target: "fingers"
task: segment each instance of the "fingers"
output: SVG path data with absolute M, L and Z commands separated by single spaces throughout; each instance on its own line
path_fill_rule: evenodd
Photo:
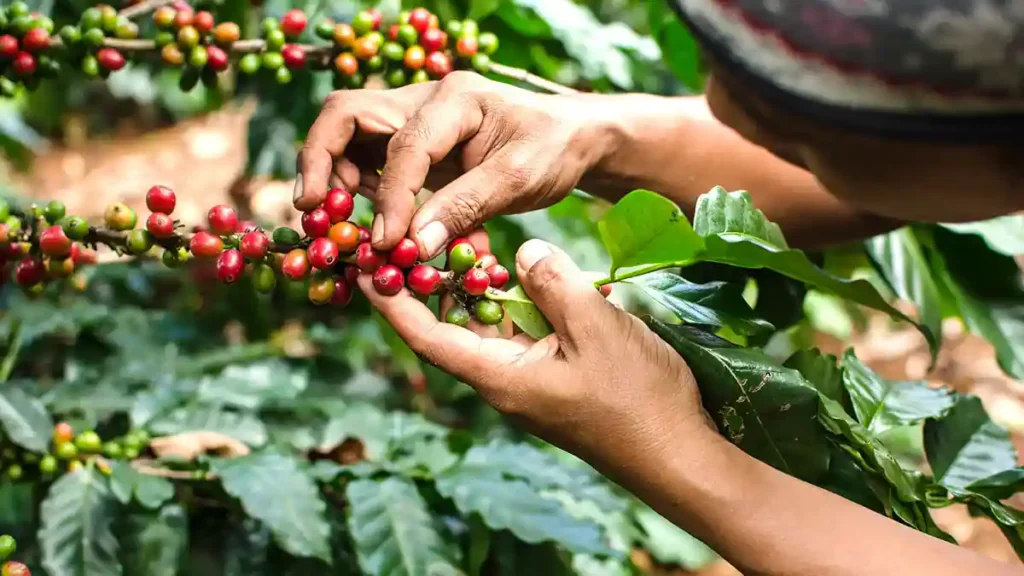
M 372 232 L 372 241 L 375 248 L 383 250 L 390 249 L 406 236 L 415 210 L 415 196 L 422 188 L 432 165 L 442 160 L 460 143 L 475 135 L 483 119 L 482 107 L 471 98 L 457 94 L 444 94 L 439 91 L 438 95 L 422 107 L 389 142 L 386 161 L 377 192 L 376 209 Z
M 567 338 L 570 343 L 576 344 L 595 324 L 599 326 L 604 323 L 606 314 L 614 310 L 567 254 L 545 242 L 534 239 L 523 244 L 518 251 L 516 266 L 519 279 L 525 291 L 551 324 L 557 334 Z

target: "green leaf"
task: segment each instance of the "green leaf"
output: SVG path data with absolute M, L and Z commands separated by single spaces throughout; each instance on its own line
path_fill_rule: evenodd
M 503 466 L 495 466 L 492 462 L 467 459 L 443 473 L 436 480 L 437 491 L 443 496 L 452 499 L 459 510 L 467 517 L 477 513 L 491 530 L 509 530 L 520 540 L 533 544 L 544 542 L 557 543 L 573 553 L 613 554 L 605 542 L 597 524 L 576 518 L 555 500 L 544 497 L 525 481 L 506 477 Z
M 372 576 L 438 576 L 463 574 L 458 565 L 457 549 L 447 544 L 438 528 L 438 521 L 433 518 L 426 502 L 411 481 L 394 476 L 381 480 L 354 480 L 346 486 L 346 498 L 351 506 L 348 524 L 357 553 L 359 565 L 363 573 Z
M 695 259 L 703 249 L 703 240 L 694 230 L 680 209 L 669 200 L 651 191 L 637 190 L 627 195 L 610 209 L 600 221 L 598 226 L 602 241 L 612 258 L 611 274 L 612 278 L 619 269 L 643 266 L 648 267 L 664 267 L 672 263 L 686 263 Z
M 469 19 L 480 20 L 488 16 L 496 10 L 497 10 L 501 3 L 500 0 L 470 0 L 468 12 L 467 16 Z
M 874 237 L 865 242 L 865 247 L 873 265 L 888 285 L 899 298 L 915 305 L 922 325 L 926 327 L 932 336 L 929 341 L 933 358 L 937 355 L 942 340 L 942 298 L 932 270 L 921 245 L 912 228 L 906 227 L 890 233 Z
M 330 419 L 324 429 L 319 446 L 322 451 L 332 450 L 349 438 L 357 439 L 363 442 L 368 459 L 379 460 L 383 459 L 394 445 L 407 441 L 422 438 L 443 438 L 449 433 L 447 429 L 431 422 L 419 415 L 400 412 L 385 413 L 374 405 L 363 403 L 355 403 L 347 407 L 341 412 Z
M 119 524 L 122 560 L 125 572 L 129 576 L 177 576 L 183 573 L 180 569 L 182 561 L 188 550 L 189 519 L 183 507 L 177 504 L 170 504 L 157 511 L 133 513 L 125 517 Z
M 701 68 L 700 50 L 696 41 L 679 20 L 668 8 L 663 0 L 648 0 L 648 16 L 652 29 L 652 36 L 657 40 L 666 63 L 670 69 L 682 83 L 694 93 L 702 93 L 704 86 L 704 74 Z
M 265 405 L 296 398 L 308 386 L 308 379 L 305 374 L 295 370 L 282 361 L 273 360 L 253 364 L 229 366 L 215 377 L 209 377 L 200 382 L 197 399 L 208 404 L 217 404 L 251 410 L 255 410 Z
M 829 450 L 822 430 L 816 420 L 819 408 L 819 395 L 816 389 L 805 382 L 799 372 L 778 366 L 760 350 L 731 347 L 708 339 L 706 333 L 689 327 L 668 325 L 649 317 L 646 322 L 685 359 L 695 376 L 705 408 L 727 438 L 750 455 L 786 473 L 811 482 L 827 471 Z
M 976 516 L 984 516 L 993 520 L 1004 534 L 1020 559 L 1024 559 L 1024 512 L 1008 506 L 982 495 L 963 490 L 950 490 L 956 502 L 967 503 L 969 512 Z
M 824 396 L 844 406 L 848 403 L 843 384 L 842 370 L 839 366 L 837 358 L 833 355 L 823 353 L 816 349 L 806 349 L 795 352 L 784 362 L 783 366 L 799 371 L 806 381 L 812 385 Z
M 965 489 L 995 500 L 1002 500 L 1007 499 L 1024 489 L 1024 467 L 1017 467 L 999 472 L 971 483 Z
M 266 524 L 280 547 L 294 556 L 319 558 L 330 565 L 331 559 L 329 542 L 330 528 L 324 517 L 326 507 L 312 478 L 303 471 L 296 460 L 284 455 L 268 451 L 255 453 L 239 458 L 210 460 L 210 471 L 219 476 L 226 492 L 239 500 L 248 515 Z
M 527 295 L 521 286 L 516 286 L 507 291 L 490 290 L 487 294 L 488 298 L 502 303 L 507 314 L 518 327 L 531 337 L 539 339 L 550 334 L 554 331 L 541 312 Z
M 938 418 L 946 414 L 954 404 L 955 398 L 947 389 L 931 387 L 924 381 L 893 381 L 884 379 L 858 360 L 851 349 L 843 356 L 843 382 L 849 395 L 854 411 L 860 424 L 876 435 L 896 427 L 920 423 L 928 418 Z
M 112 525 L 117 505 L 103 476 L 90 467 L 64 475 L 52 485 L 40 508 L 41 522 L 38 537 L 42 555 L 42 565 L 50 576 L 117 576 L 123 573 L 118 557 L 118 543 L 112 531 Z
M 959 398 L 947 415 L 940 418 L 927 420 L 924 429 L 925 450 L 935 479 L 944 486 L 953 489 L 963 488 L 974 482 L 1016 466 L 1016 453 L 1008 432 L 990 420 L 980 400 L 972 396 L 964 396 Z
M 123 504 L 128 504 L 133 498 L 146 509 L 157 509 L 174 496 L 174 486 L 170 481 L 164 478 L 139 473 L 129 462 L 115 461 L 111 463 L 110 489 L 115 498 Z
M 775 329 L 770 323 L 758 317 L 743 298 L 742 287 L 737 284 L 722 282 L 714 282 L 703 284 L 692 283 L 673 273 L 657 272 L 642 276 L 628 282 L 638 286 L 654 300 L 665 307 L 684 323 L 716 328 L 726 327 L 740 334 L 749 335 L 771 332 Z
M 833 447 L 828 473 L 821 480 L 819 485 L 827 490 L 881 514 L 885 514 L 886 507 L 891 508 L 891 498 L 888 484 L 884 479 L 861 468 L 853 456 L 841 448 Z
M 688 571 L 699 571 L 718 558 L 717 554 L 707 546 L 647 506 L 638 506 L 635 512 L 636 520 L 644 534 L 639 543 L 661 564 L 679 566 Z
M 16 444 L 30 451 L 39 453 L 46 452 L 49 446 L 54 424 L 43 403 L 37 399 L 29 396 L 20 389 L 7 386 L 0 393 L 0 423 L 5 434 Z
M 998 217 L 993 219 L 978 222 L 946 224 L 939 225 L 961 234 L 973 234 L 982 237 L 990 248 L 1007 256 L 1013 256 L 1024 254 L 1024 215 L 1017 214 Z
M 726 192 L 724 188 L 717 186 L 699 197 L 696 204 L 694 219 L 694 230 L 703 237 L 726 233 L 739 233 L 756 238 L 779 248 L 787 248 L 788 246 L 778 225 L 768 220 L 761 210 L 755 208 L 750 194 L 745 191 Z
M 163 416 L 156 418 L 146 426 L 153 432 L 164 435 L 169 435 L 199 430 L 210 431 L 224 434 L 251 446 L 258 447 L 267 443 L 267 432 L 263 423 L 256 417 L 250 413 L 228 411 L 216 406 L 200 405 L 196 404 L 175 409 Z

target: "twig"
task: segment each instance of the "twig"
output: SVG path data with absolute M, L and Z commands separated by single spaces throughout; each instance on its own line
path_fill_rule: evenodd
M 155 10 L 163 6 L 172 4 L 174 0 L 144 0 L 143 2 L 124 8 L 118 14 L 127 18 L 132 18 Z
M 490 65 L 490 72 L 500 76 L 520 81 L 540 90 L 555 94 L 566 95 L 579 94 L 577 90 L 540 77 L 525 70 L 493 62 Z
M 208 481 L 217 479 L 216 475 L 209 472 L 202 472 L 202 477 L 197 477 L 196 471 L 174 470 L 151 465 L 152 460 L 134 460 L 131 464 L 134 469 L 141 474 L 146 475 L 179 480 L 185 480 Z

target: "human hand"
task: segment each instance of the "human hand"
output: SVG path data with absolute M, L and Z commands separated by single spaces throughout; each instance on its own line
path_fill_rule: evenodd
M 679 355 L 635 317 L 609 303 L 564 252 L 544 242 L 532 239 L 520 248 L 515 266 L 524 289 L 552 325 L 554 333 L 538 341 L 522 333 L 506 340 L 493 328 L 470 325 L 469 329 L 439 322 L 425 305 L 405 290 L 394 296 L 382 296 L 373 289 L 369 273 L 360 275 L 359 287 L 415 352 L 475 388 L 488 403 L 520 423 L 526 430 L 591 462 L 607 474 L 620 477 L 629 473 L 631 459 L 657 450 L 663 443 L 697 441 L 717 435 L 702 408 L 692 373 Z
M 310 130 L 299 158 L 294 204 L 300 209 L 310 209 L 322 201 L 329 185 L 341 184 L 370 198 L 376 206 L 371 239 L 375 248 L 389 250 L 407 235 L 418 244 L 421 259 L 429 260 L 441 251 L 448 241 L 473 229 L 497 214 L 528 211 L 548 206 L 564 198 L 610 147 L 610 136 L 597 119 L 607 115 L 598 110 L 600 100 L 585 95 L 571 96 L 541 95 L 496 82 L 470 72 L 455 72 L 438 81 L 389 90 L 350 90 L 334 92 L 326 99 L 322 112 Z M 417 210 L 415 196 L 425 185 L 436 192 Z

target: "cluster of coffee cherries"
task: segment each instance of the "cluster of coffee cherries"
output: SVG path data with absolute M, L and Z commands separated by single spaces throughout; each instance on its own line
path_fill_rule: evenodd
M 57 200 L 42 206 L 33 206 L 28 214 L 19 215 L 13 214 L 8 203 L 0 198 L 0 285 L 4 284 L 13 276 L 14 282 L 29 294 L 37 294 L 42 291 L 46 282 L 69 277 L 77 270 L 87 265 L 96 263 L 98 258 L 97 251 L 83 243 L 90 234 L 90 227 L 83 218 L 65 216 L 65 205 Z
M 0 464 L 3 468 L 3 476 L 0 480 L 14 482 L 31 479 L 48 481 L 65 472 L 74 472 L 81 469 L 86 463 L 92 461 L 104 472 L 109 471 L 108 460 L 135 460 L 148 446 L 150 438 L 145 430 L 133 430 L 121 437 L 104 441 L 96 431 L 88 430 L 75 434 L 71 425 L 60 421 L 53 430 L 50 448 L 46 453 L 41 454 L 24 449 L 6 439 L 0 440 Z
M 104 46 L 108 37 L 124 40 L 135 39 L 140 35 L 138 25 L 126 17 L 118 14 L 117 10 L 109 5 L 101 4 L 84 10 L 77 25 L 69 25 L 62 27 L 60 31 L 61 47 L 67 55 L 67 59 L 76 63 L 87 76 L 96 77 L 105 77 L 112 72 L 122 69 L 126 64 L 126 56 L 116 48 Z
M 54 23 L 50 18 L 31 12 L 28 4 L 19 1 L 0 9 L 0 93 L 7 96 L 14 95 L 17 85 L 22 84 L 32 87 L 36 86 L 41 78 L 56 76 L 60 69 L 58 61 L 46 53 L 50 47 L 50 36 L 54 30 Z
M 171 5 L 158 8 L 153 13 L 152 20 L 157 31 L 154 40 L 164 63 L 174 67 L 185 67 L 178 84 L 183 91 L 189 91 L 201 80 L 207 85 L 216 85 L 217 75 L 229 68 L 229 53 L 234 43 L 239 40 L 241 33 L 239 25 L 233 22 L 217 23 L 212 13 L 204 10 L 196 11 L 185 2 L 176 2 Z
M 26 565 L 20 562 L 7 560 L 17 551 L 17 542 L 12 536 L 5 534 L 0 535 L 0 562 L 4 562 L 0 568 L 0 576 L 31 576 L 30 571 Z

